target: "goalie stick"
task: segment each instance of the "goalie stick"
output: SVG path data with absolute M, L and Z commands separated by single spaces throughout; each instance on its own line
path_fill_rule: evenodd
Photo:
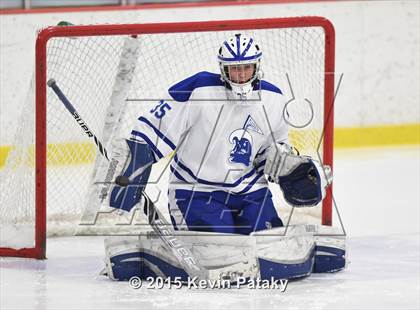
M 52 79 L 48 80 L 47 85 L 52 88 L 52 89 L 66 108 L 73 116 L 76 121 L 88 136 L 89 137 L 94 139 L 94 141 L 98 148 L 101 154 L 109 161 L 109 160 L 106 149 L 104 148 L 102 144 L 98 139 L 88 127 L 74 107 L 63 93 L 56 83 L 55 79 Z
M 150 198 L 149 198 L 143 190 L 142 194 L 144 198 L 145 202 L 143 210 L 148 219 L 149 224 L 150 224 L 155 232 L 161 239 L 167 247 L 174 255 L 180 264 L 185 270 L 191 278 L 208 279 L 209 271 L 200 266 L 197 260 L 188 247 L 186 247 L 184 243 L 175 236 L 175 232 L 171 225 L 164 218 L 160 211 L 156 207 Z M 54 79 L 49 79 L 47 84 L 54 92 L 67 109 L 73 116 L 76 121 L 89 137 L 93 138 L 98 149 L 103 156 L 109 161 L 106 149 L 82 119 L 77 111 L 61 90 Z M 118 176 L 115 181 L 115 183 L 121 186 L 127 186 L 129 182 L 128 178 L 123 176 Z M 112 159 L 113 161 L 117 159 Z

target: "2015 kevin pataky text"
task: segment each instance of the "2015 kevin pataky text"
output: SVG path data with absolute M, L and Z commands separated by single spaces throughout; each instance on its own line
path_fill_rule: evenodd
M 138 289 L 142 287 L 149 289 L 162 289 L 166 288 L 173 289 L 180 289 L 184 287 L 188 289 L 222 289 L 237 288 L 260 289 L 275 289 L 285 293 L 288 284 L 288 280 L 282 279 L 274 279 L 273 277 L 270 279 L 255 279 L 244 277 L 238 277 L 236 281 L 232 282 L 228 280 L 221 280 L 199 279 L 198 277 L 188 278 L 187 282 L 182 281 L 180 277 L 171 278 L 171 277 L 164 278 L 160 277 L 149 277 L 145 280 L 143 280 L 138 277 L 133 277 L 128 281 L 131 288 Z

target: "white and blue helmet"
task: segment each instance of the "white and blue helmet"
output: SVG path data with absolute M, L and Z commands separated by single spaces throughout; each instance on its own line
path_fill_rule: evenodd
M 240 34 L 236 34 L 225 41 L 224 41 L 219 49 L 218 57 L 221 73 L 221 77 L 223 81 L 229 84 L 235 94 L 242 96 L 246 96 L 252 92 L 253 86 L 255 81 L 262 78 L 262 73 L 260 69 L 260 63 L 262 55 L 262 52 L 257 43 L 250 37 Z M 254 72 L 250 80 L 243 83 L 234 83 L 229 77 L 228 65 L 241 65 L 243 64 L 255 64 Z

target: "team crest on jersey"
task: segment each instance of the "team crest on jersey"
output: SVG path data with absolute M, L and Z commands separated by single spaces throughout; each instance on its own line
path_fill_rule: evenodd
M 229 142 L 234 145 L 233 149 L 231 150 L 229 158 L 229 162 L 235 163 L 239 163 L 249 166 L 252 152 L 253 139 L 250 131 L 252 131 L 262 135 L 263 133 L 255 121 L 249 114 L 244 124 L 243 128 L 234 130 L 229 137 Z
M 259 134 L 263 135 L 263 133 L 262 131 L 255 121 L 251 116 L 252 115 L 248 115 L 247 119 L 243 127 L 244 129 L 249 131 L 253 131 Z

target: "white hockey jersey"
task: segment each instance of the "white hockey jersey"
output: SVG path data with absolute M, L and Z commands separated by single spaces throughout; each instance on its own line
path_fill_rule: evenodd
M 263 174 L 266 150 L 274 142 L 288 142 L 288 126 L 283 117 L 285 102 L 284 96 L 279 88 L 263 80 L 256 84 L 251 96 L 245 101 L 238 98 L 222 82 L 219 74 L 200 72 L 172 86 L 168 91 L 171 100 L 161 100 L 155 103 L 147 115 L 140 116 L 135 127 L 131 133 L 131 139 L 142 143 L 146 142 L 152 149 L 156 158 L 159 159 L 177 151 L 170 165 L 171 174 L 168 187 L 202 191 L 224 190 L 236 194 L 251 192 L 267 186 L 267 181 Z

